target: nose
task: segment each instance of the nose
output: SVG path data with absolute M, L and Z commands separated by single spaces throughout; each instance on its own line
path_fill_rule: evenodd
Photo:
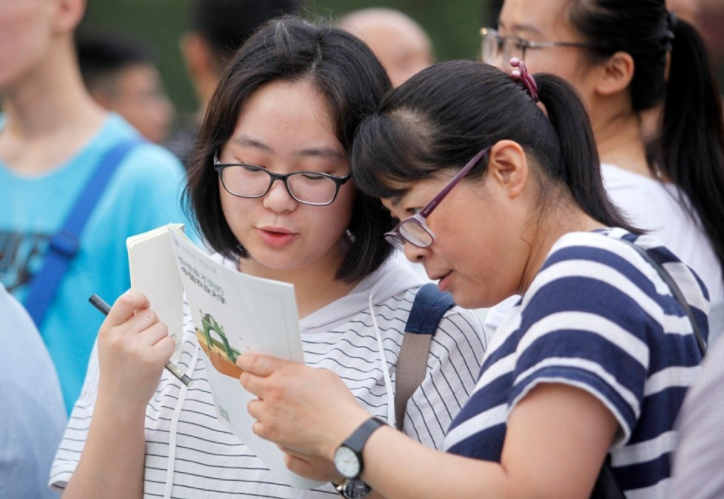
M 405 256 L 410 262 L 417 263 L 422 263 L 429 255 L 430 251 L 430 247 L 424 248 L 420 248 L 409 242 L 405 242 L 404 248 L 404 252 Z
M 263 203 L 264 207 L 276 212 L 284 212 L 293 211 L 299 203 L 291 196 L 284 182 L 280 179 L 276 179 L 273 183 L 269 191 L 263 198 Z

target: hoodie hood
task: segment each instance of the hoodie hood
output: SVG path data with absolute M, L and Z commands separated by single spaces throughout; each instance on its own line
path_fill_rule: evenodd
M 396 251 L 375 272 L 365 278 L 345 296 L 314 312 L 300 321 L 300 328 L 303 333 L 319 331 L 327 331 L 334 329 L 336 325 L 342 324 L 369 307 L 371 298 L 372 305 L 376 305 L 409 289 L 421 286 L 427 282 L 412 270 L 411 265 L 400 252 Z

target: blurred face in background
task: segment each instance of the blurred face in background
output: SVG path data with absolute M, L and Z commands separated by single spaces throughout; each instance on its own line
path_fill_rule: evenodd
M 149 140 L 155 143 L 162 143 L 168 134 L 174 113 L 173 105 L 163 90 L 160 76 L 156 68 L 150 64 L 131 64 L 120 69 L 110 81 L 96 89 L 92 90 L 91 94 L 98 103 L 105 108 L 121 115 L 144 136 Z
M 53 21 L 56 4 L 55 0 L 0 0 L 0 92 L 8 91 L 9 87 L 20 82 L 24 76 L 43 61 L 47 54 L 53 37 Z
M 499 20 L 498 31 L 501 36 L 515 36 L 527 41 L 540 42 L 584 43 L 583 37 L 574 30 L 569 21 L 567 6 L 570 4 L 570 0 L 505 0 Z M 526 47 L 524 54 L 524 59 L 530 73 L 546 72 L 558 75 L 574 85 L 582 95 L 585 101 L 589 102 L 593 95 L 593 66 L 587 58 L 583 47 L 556 46 L 554 47 Z M 495 62 L 504 71 L 511 71 L 510 63 L 501 57 Z
M 394 87 L 399 86 L 416 73 L 430 66 L 433 62 L 429 41 L 423 33 L 410 29 L 393 29 L 383 25 L 369 28 L 363 37 L 385 68 Z
M 368 45 L 387 72 L 393 87 L 399 86 L 416 73 L 432 65 L 434 61 L 430 39 L 421 27 L 412 19 L 400 12 L 389 9 L 383 9 L 371 8 L 351 14 L 340 20 L 339 26 L 363 40 Z

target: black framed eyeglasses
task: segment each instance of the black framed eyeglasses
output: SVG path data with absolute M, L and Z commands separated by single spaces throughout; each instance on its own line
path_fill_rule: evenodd
M 332 204 L 338 195 L 339 188 L 350 180 L 351 174 L 341 177 L 319 172 L 298 171 L 287 174 L 281 174 L 273 173 L 262 167 L 241 163 L 220 163 L 217 154 L 214 155 L 214 168 L 218 173 L 224 188 L 231 195 L 244 198 L 261 198 L 267 194 L 276 180 L 283 182 L 289 195 L 296 201 L 303 204 L 314 206 L 324 206 Z
M 432 245 L 435 239 L 434 234 L 426 224 L 426 220 L 432 212 L 449 193 L 481 160 L 486 154 L 490 151 L 491 147 L 487 147 L 475 155 L 450 181 L 446 186 L 442 188 L 436 196 L 417 213 L 399 222 L 392 231 L 385 233 L 385 237 L 388 242 L 398 249 L 404 250 L 404 244 L 408 242 L 419 248 L 426 248 Z
M 526 50 L 531 49 L 557 47 L 569 47 L 590 48 L 606 50 L 612 50 L 612 47 L 600 45 L 578 42 L 531 41 L 512 35 L 501 36 L 496 29 L 485 27 L 480 32 L 482 40 L 481 51 L 481 61 L 487 64 L 496 65 L 501 61 L 508 61 L 514 57 L 520 60 L 525 60 Z

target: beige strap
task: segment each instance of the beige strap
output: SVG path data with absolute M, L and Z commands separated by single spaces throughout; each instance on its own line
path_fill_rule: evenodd
M 408 400 L 421 384 L 425 377 L 427 370 L 427 361 L 433 334 L 417 334 L 405 332 L 401 346 L 397 364 L 395 402 L 396 424 L 397 429 L 401 431 L 403 427 L 405 413 Z

